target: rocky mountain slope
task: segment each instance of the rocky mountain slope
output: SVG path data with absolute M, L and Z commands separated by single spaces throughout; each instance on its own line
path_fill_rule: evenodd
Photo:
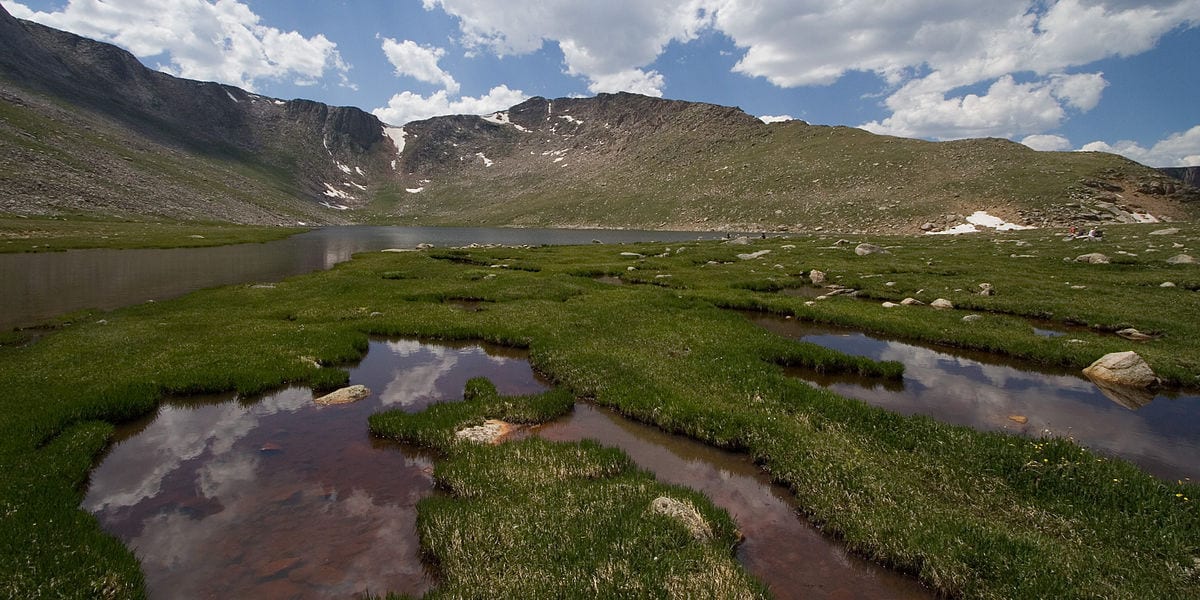
M 1200 187 L 1200 166 L 1192 166 L 1190 167 L 1168 167 L 1160 168 L 1159 170 L 1169 176 L 1185 183 L 1193 187 Z
M 1157 171 L 1108 153 L 1040 153 L 1006 140 L 988 139 L 937 143 L 879 136 L 854 128 L 815 126 L 799 121 L 767 125 L 736 108 L 623 94 L 602 94 L 594 98 L 531 99 L 495 115 L 438 117 L 394 128 L 359 109 L 269 98 L 224 85 L 181 79 L 147 69 L 123 49 L 13 18 L 0 11 L 0 215 L 75 215 L 271 223 L 379 223 L 695 229 L 917 231 L 950 228 L 978 209 L 1023 225 L 1064 226 L 1085 221 L 1184 220 L 1200 215 L 1200 192 Z
M 116 217 L 154 217 L 293 224 L 297 220 L 319 223 L 350 222 L 349 208 L 366 204 L 368 180 L 388 176 L 396 149 L 377 118 L 356 108 L 333 107 L 305 100 L 284 101 L 256 95 L 230 86 L 178 78 L 145 68 L 134 56 L 116 47 L 11 17 L 0 6 L 0 152 L 6 166 L 0 169 L 0 211 L 23 215 L 76 214 Z

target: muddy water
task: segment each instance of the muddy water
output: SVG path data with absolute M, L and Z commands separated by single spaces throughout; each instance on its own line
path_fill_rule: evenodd
M 851 377 L 829 377 L 803 370 L 791 370 L 792 374 L 845 395 L 904 414 L 925 414 L 940 420 L 984 430 L 1004 430 L 1031 436 L 1049 435 L 1069 437 L 1099 453 L 1125 458 L 1160 478 L 1200 480 L 1200 395 L 1159 395 L 1133 399 L 1108 395 L 1075 370 L 1045 368 L 1025 361 L 1007 360 L 990 354 L 943 348 L 932 348 L 769 315 L 750 314 L 752 321 L 781 335 L 873 359 L 899 361 L 905 365 L 904 381 L 883 383 Z
M 771 483 L 768 477 L 743 454 L 730 453 L 635 422 L 585 404 L 577 404 L 569 417 L 541 427 L 535 432 L 543 438 L 561 441 L 595 440 L 604 445 L 619 448 L 628 454 L 640 467 L 653 472 L 658 480 L 691 488 L 703 493 L 733 516 L 746 539 L 738 549 L 738 558 L 750 572 L 768 585 L 776 598 L 878 598 L 882 599 L 927 598 L 931 595 L 915 581 L 848 554 L 844 547 L 822 536 L 819 531 L 798 517 L 791 495 L 785 488 Z
M 460 398 L 468 377 L 487 376 L 506 394 L 529 394 L 546 389 L 520 353 L 492 347 L 429 345 L 414 341 L 372 341 L 367 357 L 350 372 L 351 383 L 367 385 L 374 393 L 367 399 L 351 405 L 317 407 L 308 389 L 288 388 L 260 399 L 215 397 L 164 404 L 155 416 L 125 427 L 118 442 L 93 472 L 83 507 L 95 514 L 106 530 L 123 540 L 139 556 L 152 598 L 236 598 L 347 597 L 363 591 L 423 594 L 433 583 L 419 560 L 414 504 L 432 491 L 431 459 L 411 448 L 373 439 L 367 431 L 367 416 L 385 408 L 418 411 L 433 402 Z

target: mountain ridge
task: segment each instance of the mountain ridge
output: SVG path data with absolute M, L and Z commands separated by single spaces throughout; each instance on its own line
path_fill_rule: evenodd
M 373 223 L 684 229 L 915 231 L 950 228 L 976 210 L 988 210 L 1013 222 L 1046 227 L 1085 221 L 1133 221 L 1148 215 L 1168 221 L 1195 218 L 1200 192 L 1157 171 L 1111 154 L 1037 152 L 1005 139 L 934 142 L 880 136 L 849 127 L 811 125 L 802 121 L 767 124 L 734 107 L 621 93 L 584 98 L 533 98 L 491 115 L 451 115 L 391 126 L 361 109 L 270 98 L 218 83 L 187 80 L 150 70 L 121 48 L 11 17 L 0 6 L 0 154 L 10 158 L 1 172 L 0 212 L 29 216 L 80 215 L 107 218 L 156 218 L 286 224 Z

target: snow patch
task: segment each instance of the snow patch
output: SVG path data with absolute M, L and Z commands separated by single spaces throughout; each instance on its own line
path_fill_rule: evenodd
M 484 167 L 491 167 L 495 162 L 489 159 L 481 152 L 475 154 L 484 162 Z
M 767 124 L 791 121 L 794 117 L 784 114 L 786 115 L 765 115 L 757 117 L 763 122 Z
M 323 146 L 326 150 L 329 155 L 332 156 L 332 153 L 329 147 L 328 143 L 327 138 L 323 137 Z
M 415 194 L 423 192 L 425 188 L 423 187 L 418 187 L 416 188 L 406 188 L 405 190 L 406 192 L 411 194 Z
M 391 160 L 390 164 L 391 166 L 391 168 L 394 172 L 396 169 L 396 162 L 395 160 Z
M 285 105 L 286 103 L 285 101 L 279 100 L 275 100 L 273 101 L 275 105 Z
M 347 210 L 350 208 L 344 205 L 338 204 L 332 204 L 325 201 L 321 201 L 320 204 L 328 208 L 338 210 Z
M 976 211 L 970 216 L 966 218 L 968 224 L 961 224 L 946 230 L 935 232 L 927 232 L 928 235 L 954 235 L 968 233 L 974 233 L 979 231 L 978 227 L 986 227 L 1001 231 L 1027 230 L 1036 228 L 1029 226 L 1024 226 L 1007 222 L 1000 218 L 991 215 L 984 211 Z
M 577 125 L 583 125 L 584 123 L 583 121 L 575 118 L 569 115 L 560 115 L 559 118 L 567 121 L 570 123 Z
M 565 158 L 560 156 L 553 159 L 553 162 L 558 163 L 556 162 L 560 162 L 564 160 L 564 159 Z
M 360 167 L 356 166 L 354 168 L 355 172 L 361 176 L 366 176 L 366 174 Z
M 397 156 L 401 155 L 405 147 L 405 143 L 406 133 L 403 127 L 398 127 L 384 126 L 383 130 L 384 134 L 392 140 L 397 149 Z
M 347 166 L 335 160 L 335 163 L 340 170 L 347 174 L 352 174 L 352 170 Z
M 342 190 L 337 189 L 329 183 L 325 183 L 326 190 L 322 194 L 332 198 L 337 198 L 347 200 L 357 200 L 354 196 Z
M 238 103 L 239 103 L 239 101 L 229 90 L 225 89 L 224 90 L 227 95 L 233 102 Z
M 347 182 L 343 183 L 344 186 L 349 187 L 353 187 L 357 188 L 362 191 L 366 191 L 367 189 L 366 187 L 357 183 L 351 182 Z
M 522 132 L 529 132 L 528 129 L 518 124 L 512 123 L 509 117 L 509 113 L 506 111 L 500 111 L 489 115 L 481 116 L 485 121 L 500 125 L 509 125 Z

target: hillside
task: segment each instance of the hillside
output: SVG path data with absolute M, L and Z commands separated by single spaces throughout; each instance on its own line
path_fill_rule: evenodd
M 221 84 L 181 79 L 148 69 L 122 49 L 11 17 L 0 7 L 0 177 L 0 216 L 73 216 L 276 224 L 373 223 L 749 230 L 915 232 L 950 228 L 978 209 L 1020 224 L 1048 227 L 1142 219 L 1185 220 L 1200 215 L 1200 191 L 1157 171 L 1111 154 L 1037 152 L 1007 140 L 989 139 L 937 143 L 875 135 L 859 129 L 808 125 L 800 120 L 768 125 L 736 108 L 620 93 L 587 98 L 533 99 L 489 116 L 448 115 L 391 128 L 360 109 L 265 97 Z

